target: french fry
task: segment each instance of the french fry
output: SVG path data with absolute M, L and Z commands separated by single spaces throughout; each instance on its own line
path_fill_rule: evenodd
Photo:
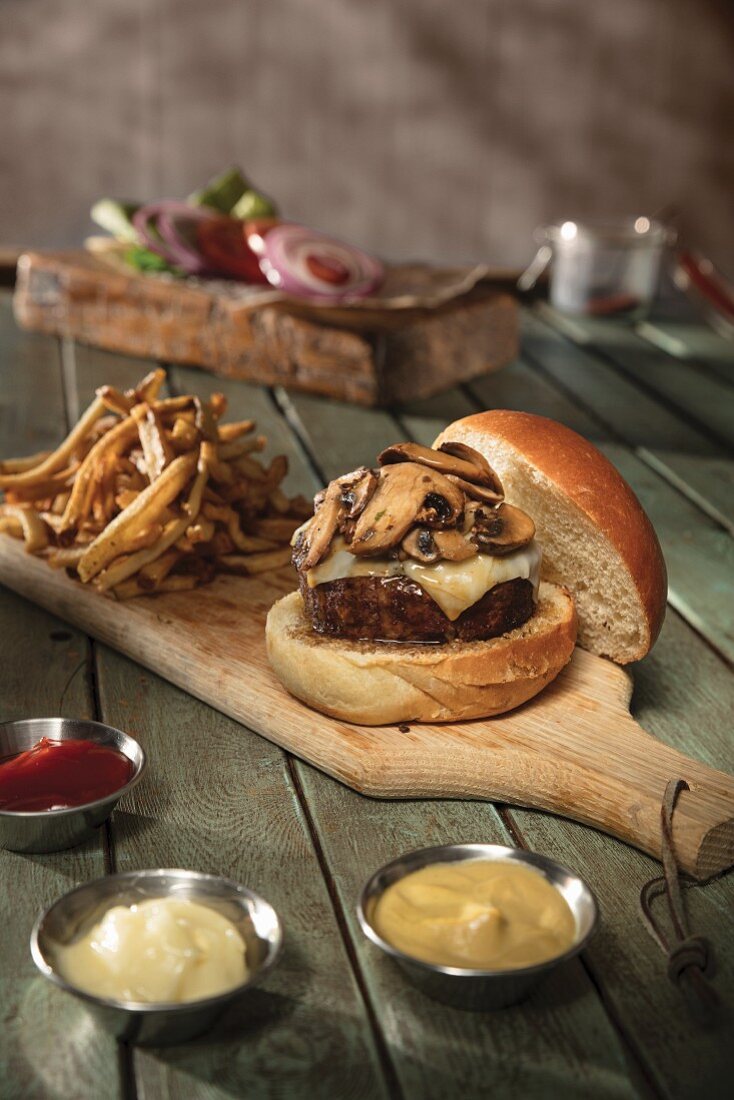
M 77 573 L 80 581 L 120 600 L 162 591 L 185 591 L 207 582 L 218 572 L 256 573 L 285 564 L 291 556 L 287 542 L 296 526 L 311 513 L 310 504 L 299 497 L 290 501 L 279 487 L 289 468 L 285 456 L 275 457 L 266 468 L 254 457 L 265 448 L 266 438 L 254 434 L 254 420 L 220 424 L 227 400 L 216 392 L 207 401 L 192 395 L 158 399 L 166 374 L 159 368 L 125 393 L 112 386 L 102 386 L 76 426 L 56 450 L 0 463 L 0 489 L 5 490 L 5 504 L 0 505 L 0 533 L 22 539 L 28 552 L 42 554 L 51 567 Z
M 49 496 L 54 496 L 67 489 L 71 480 L 75 475 L 78 465 L 74 465 L 63 470 L 32 486 L 20 487 L 6 490 L 6 495 L 9 500 L 12 496 L 13 503 L 36 500 Z
M 268 500 L 273 509 L 280 514 L 286 515 L 290 509 L 290 501 L 280 488 L 274 488 L 268 495 Z
M 137 385 L 133 391 L 128 391 L 127 396 L 133 399 L 135 403 L 141 403 L 155 401 L 166 378 L 165 370 L 161 368 L 156 368 L 144 377 Z
M 67 548 L 59 548 L 53 549 L 48 553 L 47 558 L 48 563 L 54 568 L 76 568 L 86 549 L 84 545 Z
M 212 462 L 211 476 L 213 481 L 221 485 L 229 486 L 234 484 L 235 478 L 235 471 L 226 463 L 222 462 L 216 457 Z
M 9 534 L 17 538 L 24 538 L 23 526 L 20 520 L 11 515 L 0 515 L 0 532 Z
M 51 452 L 47 451 L 43 451 L 35 454 L 21 458 L 6 460 L 0 462 L 0 474 L 15 474 L 25 472 L 41 464 L 44 460 L 48 458 Z
M 249 526 L 253 534 L 278 542 L 290 540 L 293 534 L 303 521 L 299 518 L 279 517 L 268 517 L 258 520 L 252 521 Z
M 195 524 L 190 525 L 186 530 L 185 537 L 192 546 L 198 543 L 206 543 L 210 541 L 214 534 L 215 526 L 213 522 L 205 518 L 200 515 Z
M 168 574 L 180 560 L 182 555 L 176 549 L 171 549 L 149 564 L 140 569 L 138 576 L 139 583 L 143 588 L 154 589 Z
M 62 530 L 73 530 L 87 516 L 92 505 L 93 480 L 100 461 L 105 455 L 118 455 L 134 439 L 137 432 L 137 424 L 133 417 L 129 417 L 119 423 L 96 442 L 85 458 L 75 477 L 72 493 L 64 513 Z
M 36 510 L 27 505 L 19 505 L 5 504 L 0 507 L 0 515 L 16 520 L 21 525 L 23 537 L 25 541 L 25 548 L 28 553 L 35 553 L 44 549 L 48 544 L 48 529 Z
M 285 547 L 268 551 L 260 553 L 229 555 L 223 555 L 217 559 L 219 565 L 229 572 L 249 574 L 254 574 L 282 567 L 290 563 L 291 557 L 290 547 Z
M 125 551 L 126 544 L 134 534 L 151 524 L 157 512 L 171 504 L 187 483 L 196 466 L 197 454 L 186 454 L 175 459 L 154 483 L 140 493 L 134 502 L 114 519 L 91 545 L 79 565 L 79 575 L 83 581 L 91 580 L 109 563 Z
M 219 441 L 225 443 L 234 441 L 243 435 L 249 434 L 255 427 L 255 420 L 244 420 L 223 425 L 218 425 L 218 435 Z
M 126 488 L 117 493 L 115 499 L 115 503 L 119 510 L 121 511 L 128 507 L 140 494 L 140 490 L 135 490 L 130 488 Z
M 22 472 L 0 474 L 0 489 L 12 489 L 35 485 L 65 467 L 78 446 L 84 439 L 93 425 L 103 413 L 104 407 L 100 399 L 96 397 L 81 418 L 59 447 L 38 464 Z
M 177 416 L 171 430 L 171 445 L 179 452 L 190 450 L 199 444 L 200 440 L 200 434 L 195 425 L 181 416 Z
M 158 478 L 164 469 L 174 459 L 174 452 L 163 428 L 160 417 L 154 408 L 148 404 L 144 403 L 135 407 L 132 414 L 136 422 L 147 474 L 151 483 Z
M 115 553 L 109 556 L 110 548 L 108 543 L 102 556 L 103 564 L 113 563 L 101 573 L 95 567 L 95 573 L 87 575 L 95 576 L 98 572 L 96 584 L 100 591 L 105 591 L 126 580 L 144 566 L 149 564 L 174 545 L 185 533 L 186 529 L 200 512 L 203 491 L 208 475 L 208 462 L 210 455 L 206 444 L 202 444 L 198 462 L 198 469 L 187 501 L 182 508 L 183 515 L 167 524 L 158 540 L 149 547 L 129 555 L 122 561 L 114 562 Z M 186 462 L 193 456 L 185 455 L 175 460 L 154 485 L 150 487 L 150 491 L 156 490 L 177 464 Z M 79 564 L 79 573 L 83 581 L 88 578 L 83 573 L 84 559 Z M 123 545 L 118 540 L 115 544 L 118 554 L 124 552 Z M 98 554 L 92 557 L 93 567 L 101 558 Z M 145 493 L 130 507 L 135 508 Z M 104 538 L 105 531 L 97 542 Z M 95 548 L 93 543 L 90 552 Z
M 106 385 L 97 389 L 96 394 L 104 404 L 105 408 L 123 417 L 127 417 L 130 413 L 134 403 L 132 395 L 123 393 L 113 386 Z
M 256 436 L 248 439 L 236 440 L 229 443 L 220 443 L 218 450 L 219 458 L 224 461 L 230 461 L 234 459 L 254 453 L 261 452 L 266 447 L 266 440 L 264 436 Z

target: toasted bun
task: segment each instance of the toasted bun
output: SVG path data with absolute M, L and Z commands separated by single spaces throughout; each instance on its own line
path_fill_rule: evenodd
M 543 552 L 542 578 L 567 587 L 575 598 L 579 620 L 579 643 L 587 649 L 622 664 L 642 658 L 653 645 L 663 622 L 667 590 L 667 574 L 661 549 L 652 525 L 632 490 L 611 463 L 589 442 L 563 425 L 547 418 L 520 412 L 495 410 L 459 419 L 438 436 L 435 447 L 448 440 L 461 442 L 481 452 L 501 477 L 508 501 L 521 507 L 533 517 Z
M 542 583 L 536 612 L 526 624 L 509 633 L 486 642 L 453 642 L 442 645 L 411 645 L 352 641 L 315 635 L 305 617 L 300 593 L 294 592 L 275 603 L 268 615 L 266 629 L 268 655 L 274 671 L 289 692 L 312 707 L 335 718 L 366 725 L 380 725 L 414 721 L 441 722 L 491 716 L 508 711 L 534 696 L 560 673 L 572 655 L 576 634 L 576 616 L 572 599 L 562 588 Z

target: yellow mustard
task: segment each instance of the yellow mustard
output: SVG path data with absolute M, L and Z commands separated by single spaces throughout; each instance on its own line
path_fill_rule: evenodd
M 521 968 L 544 962 L 563 953 L 573 944 L 576 933 L 575 919 L 569 906 L 559 891 L 534 869 L 513 861 L 477 860 L 432 864 L 412 873 L 388 887 L 377 903 L 373 917 L 375 927 L 383 939 L 406 954 L 426 962 L 458 968 L 500 970 Z

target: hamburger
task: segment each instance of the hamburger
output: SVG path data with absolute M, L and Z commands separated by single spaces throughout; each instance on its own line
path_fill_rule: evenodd
M 269 613 L 266 631 L 268 654 L 277 676 L 293 695 L 330 716 L 368 725 L 421 721 L 451 721 L 496 715 L 518 706 L 541 691 L 570 660 L 575 642 L 622 664 L 641 658 L 653 644 L 662 623 L 667 585 L 664 561 L 654 530 L 631 489 L 604 456 L 582 437 L 553 421 L 523 413 L 496 410 L 455 421 L 430 448 L 403 442 L 384 449 L 375 468 L 360 468 L 333 480 L 315 499 L 315 515 L 295 533 L 292 551 L 300 589 L 276 603 Z

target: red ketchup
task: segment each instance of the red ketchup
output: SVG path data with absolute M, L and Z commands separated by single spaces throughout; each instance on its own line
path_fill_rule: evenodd
M 0 811 L 46 811 L 78 806 L 98 800 L 117 791 L 131 779 L 134 770 L 132 762 L 118 750 L 89 740 L 57 740 L 43 738 L 29 750 L 0 761 Z

